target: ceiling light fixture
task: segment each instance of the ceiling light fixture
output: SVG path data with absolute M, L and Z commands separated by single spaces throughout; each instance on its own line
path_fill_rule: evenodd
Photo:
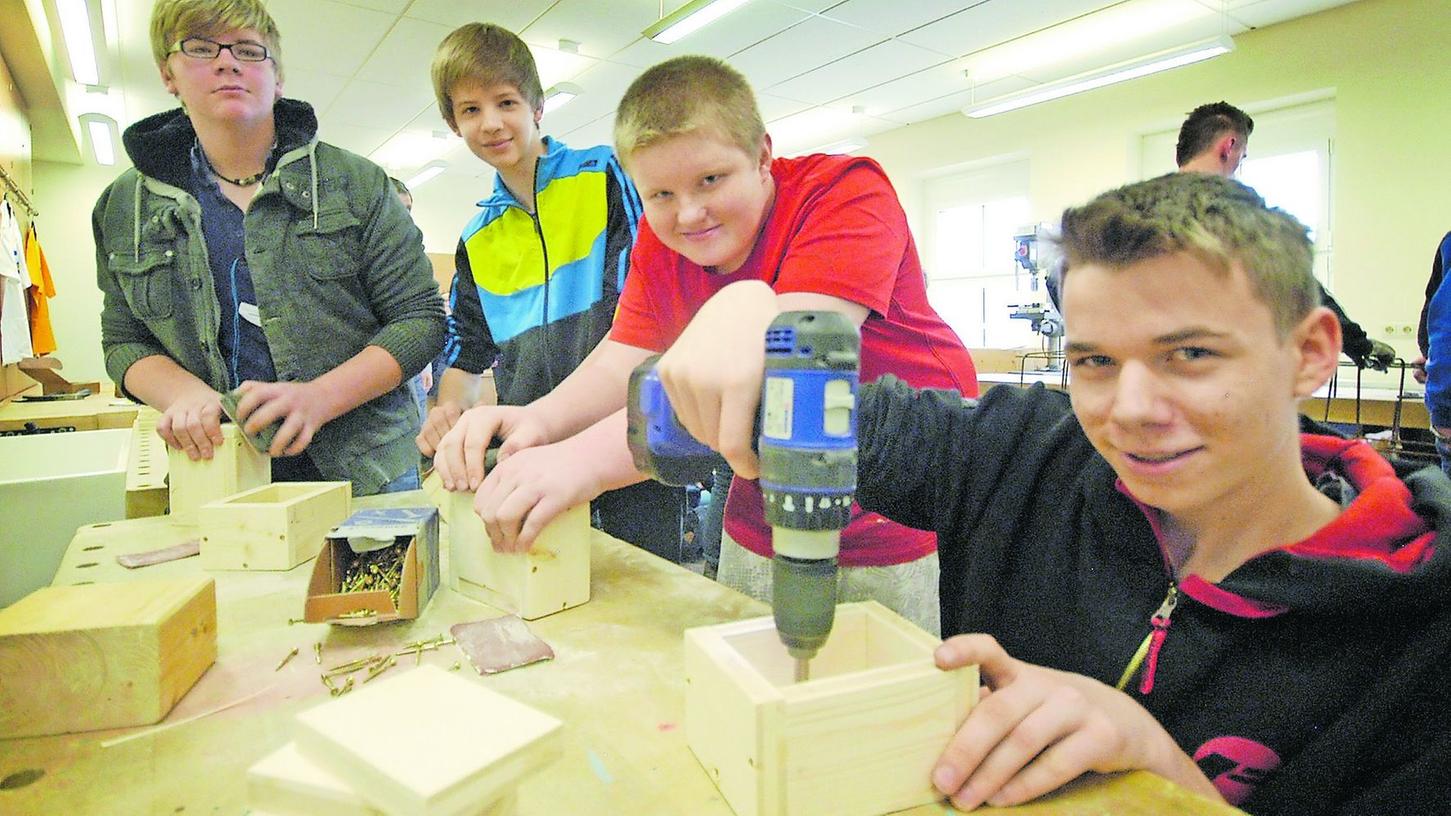
M 562 107 L 581 94 L 584 90 L 579 86 L 565 81 L 554 85 L 545 91 L 542 106 L 544 114 L 548 114 Z
M 663 44 L 671 44 L 691 34 L 745 4 L 749 0 L 692 0 L 648 27 L 642 32 L 643 36 Z
M 96 42 L 104 42 L 104 36 L 99 27 L 101 20 L 99 7 L 88 0 L 56 0 L 56 8 L 73 79 L 83 85 L 92 86 L 101 85 L 100 65 L 97 55 Z
M 441 160 L 434 160 L 423 166 L 420 170 L 407 180 L 405 184 L 410 190 L 414 190 L 443 173 L 448 167 L 448 163 Z
M 1034 88 L 964 108 L 963 113 L 969 117 L 982 118 L 1087 91 L 1213 58 L 1233 50 L 1233 41 L 1227 36 L 1222 36 L 1161 52 L 1103 69 Z

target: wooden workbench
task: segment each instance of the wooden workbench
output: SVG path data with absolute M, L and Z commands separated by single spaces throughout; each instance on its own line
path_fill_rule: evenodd
M 242 700 L 228 709 L 163 730 L 152 727 L 0 741 L 0 779 L 32 768 L 45 774 L 27 786 L 0 791 L 0 812 L 23 814 L 239 814 L 245 812 L 245 771 L 251 764 L 291 739 L 293 714 L 328 698 L 318 676 L 321 668 L 444 632 L 454 623 L 495 617 L 501 612 L 454 594 L 443 583 L 421 620 L 356 628 L 287 623 L 300 615 L 311 562 L 284 573 L 215 572 L 218 606 L 218 660 L 162 724 L 173 723 Z M 566 722 L 564 756 L 546 771 L 525 780 L 518 791 L 520 814 L 731 815 L 730 810 L 686 746 L 683 721 L 683 629 L 767 614 L 766 606 L 691 572 L 596 531 L 592 544 L 592 601 L 528 624 L 555 649 L 556 659 L 477 680 Z M 82 528 L 70 545 L 55 580 L 56 585 L 194 574 L 201 569 L 196 558 L 130 571 L 115 564 L 114 555 L 176 544 L 197 536 L 197 529 L 159 517 Z M 1022 816 L 1093 814 L 1231 814 L 1239 811 L 1192 796 L 1156 776 L 1088 777 L 1062 796 L 1007 811 Z M 428 502 L 421 492 L 358 500 L 357 506 L 415 505 Z M 423 660 L 446 669 L 463 658 L 455 646 L 424 654 Z M 916 816 L 953 812 L 935 804 L 904 812 Z M 274 667 L 295 646 L 301 651 L 279 672 Z M 323 642 L 323 667 L 313 660 L 313 643 Z M 137 734 L 142 735 L 106 748 L 106 742 Z
M 103 393 L 77 400 L 27 401 L 17 398 L 0 404 L 0 431 L 18 430 L 33 422 L 37 428 L 71 427 L 79 431 L 130 428 L 137 416 L 140 405 Z

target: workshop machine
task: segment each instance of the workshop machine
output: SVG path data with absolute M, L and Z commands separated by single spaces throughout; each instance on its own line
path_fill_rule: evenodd
M 1033 225 L 1019 229 L 1014 236 L 1015 248 L 1014 261 L 1025 271 L 1031 275 L 1030 290 L 1036 292 L 1040 290 L 1040 279 L 1047 281 L 1046 294 L 1039 303 L 1009 304 L 1010 318 L 1028 320 L 1032 331 L 1044 337 L 1047 343 L 1048 361 L 1044 370 L 1053 371 L 1060 370 L 1064 329 L 1063 319 L 1057 308 L 1057 294 L 1053 289 L 1053 268 L 1058 262 L 1056 255 L 1047 250 L 1047 226 Z
M 757 440 L 766 520 L 773 530 L 773 613 L 779 636 L 796 663 L 796 681 L 809 678 L 809 662 L 825 642 L 833 625 L 837 591 L 837 559 L 841 531 L 848 523 L 856 486 L 857 441 L 855 432 L 860 340 L 858 328 L 840 313 L 829 311 L 797 311 L 781 313 L 767 329 L 764 377 Z M 655 368 L 654 356 L 631 373 L 627 411 L 629 442 L 636 467 L 656 480 L 677 485 L 705 481 L 722 458 L 688 434 L 678 422 Z

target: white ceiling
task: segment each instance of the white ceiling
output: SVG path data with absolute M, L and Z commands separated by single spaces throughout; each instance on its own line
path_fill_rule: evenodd
M 752 81 L 779 153 L 791 154 L 853 136 L 864 137 L 959 110 L 965 105 L 1068 76 L 1112 61 L 1219 34 L 1236 34 L 1350 2 L 1338 0 L 753 0 L 714 24 L 668 47 L 643 38 L 639 32 L 661 16 L 661 0 L 266 0 L 281 30 L 286 95 L 310 102 L 318 111 L 323 139 L 368 156 L 399 134 L 410 134 L 427 148 L 434 140 L 450 169 L 430 185 L 430 194 L 481 197 L 490 169 L 449 136 L 434 101 L 427 71 L 435 45 L 454 27 L 475 20 L 496 22 L 519 33 L 534 50 L 545 87 L 566 80 L 584 88 L 582 96 L 544 118 L 545 132 L 578 146 L 610 142 L 614 108 L 628 83 L 644 68 L 675 55 L 705 52 L 728 60 Z M 975 84 L 964 71 L 983 50 L 1105 8 L 1153 1 L 1180 20 L 1154 35 L 1076 55 L 1069 47 L 1044 56 L 1039 67 Z M 150 0 L 116 0 L 119 45 L 115 86 L 123 91 L 127 118 L 132 121 L 175 105 L 162 89 L 147 43 Z M 413 148 L 397 164 L 381 160 L 392 174 L 406 178 L 431 157 Z M 685 0 L 663 0 L 667 14 Z

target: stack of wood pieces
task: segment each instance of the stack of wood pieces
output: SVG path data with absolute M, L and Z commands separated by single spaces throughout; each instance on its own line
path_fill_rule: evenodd
M 248 804 L 254 814 L 322 816 L 388 814 L 416 816 L 514 816 L 515 788 L 520 779 L 552 762 L 561 753 L 561 724 L 558 720 L 464 678 L 432 666 L 423 666 L 365 687 L 297 715 L 296 740 L 261 760 L 248 771 Z

